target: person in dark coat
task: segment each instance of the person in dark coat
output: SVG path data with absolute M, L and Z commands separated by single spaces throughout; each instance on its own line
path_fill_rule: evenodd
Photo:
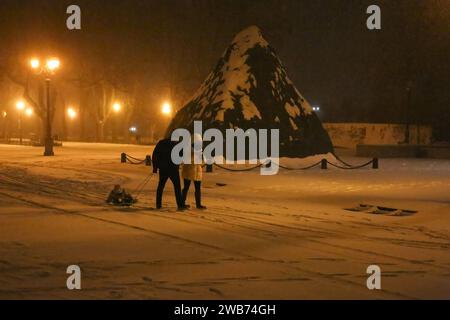
M 179 171 L 179 165 L 173 163 L 171 156 L 172 149 L 177 143 L 168 139 L 163 139 L 158 142 L 154 149 L 152 157 L 153 161 L 153 173 L 157 173 L 159 169 L 159 181 L 157 189 L 156 202 L 156 208 L 159 209 L 162 207 L 162 197 L 165 185 L 168 179 L 172 181 L 174 188 L 177 206 L 179 210 L 183 210 L 187 208 L 183 203 Z

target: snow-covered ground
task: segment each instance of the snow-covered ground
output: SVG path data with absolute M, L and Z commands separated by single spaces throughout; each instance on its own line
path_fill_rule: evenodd
M 346 299 L 350 298 L 367 299 L 450 298 L 450 160 L 394 159 L 380 161 L 381 169 L 341 170 L 336 169 L 297 171 L 280 170 L 277 176 L 261 176 L 258 171 L 236 173 L 215 169 L 213 173 L 204 174 L 203 196 L 207 211 L 193 209 L 185 212 L 176 212 L 172 186 L 168 183 L 163 201 L 168 210 L 153 211 L 157 178 L 152 177 L 134 208 L 118 208 L 106 206 L 103 201 L 113 184 L 122 184 L 132 191 L 151 171 L 150 167 L 119 163 L 120 151 L 139 158 L 151 153 L 151 148 L 142 146 L 97 144 L 66 143 L 64 147 L 55 149 L 56 157 L 43 157 L 41 148 L 0 145 L 0 298 L 82 298 L 195 299 L 199 298 L 238 299 Z M 414 215 L 402 216 L 345 211 L 362 203 L 418 211 Z M 66 288 L 66 267 L 74 263 L 82 268 L 82 289 L 70 291 Z M 366 286 L 366 268 L 373 263 L 381 267 L 381 290 L 368 290 Z M 347 162 L 360 163 L 366 160 L 346 157 Z M 192 205 L 193 193 L 188 197 Z

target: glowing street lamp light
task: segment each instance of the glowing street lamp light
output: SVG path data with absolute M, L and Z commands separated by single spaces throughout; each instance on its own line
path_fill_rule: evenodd
M 117 102 L 113 104 L 113 111 L 117 113 L 121 111 L 121 104 Z
M 77 116 L 77 112 L 71 107 L 70 106 L 67 110 L 67 114 L 70 119 L 75 119 Z
M 60 63 L 59 59 L 54 58 L 50 58 L 52 59 L 47 60 L 46 65 L 47 70 L 51 72 L 52 72 L 59 68 L 60 64 Z
M 19 143 L 22 144 L 23 138 L 22 140 L 23 135 L 22 124 L 22 115 L 23 111 L 25 108 L 25 102 L 21 100 L 19 100 L 18 102 L 17 100 L 16 107 L 17 109 L 19 114 L 18 119 L 19 138 Z
M 162 113 L 167 116 L 170 116 L 172 112 L 172 107 L 170 103 L 168 102 L 164 102 L 162 106 Z
M 29 117 L 31 117 L 33 114 L 33 110 L 32 108 L 28 108 L 25 110 L 25 114 Z
M 32 69 L 38 69 L 40 67 L 40 63 L 39 59 L 34 58 L 30 60 L 30 64 Z
M 25 103 L 21 100 L 19 100 L 16 104 L 16 108 L 20 111 L 22 111 L 25 107 Z
M 30 64 L 31 68 L 37 71 L 41 72 L 50 73 L 50 74 L 60 67 L 60 60 L 56 58 L 51 58 L 46 61 L 45 67 L 41 68 L 41 64 L 39 59 L 35 58 L 30 59 Z

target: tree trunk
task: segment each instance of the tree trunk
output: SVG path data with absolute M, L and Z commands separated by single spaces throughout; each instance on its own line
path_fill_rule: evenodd
M 98 121 L 97 124 L 97 134 L 96 138 L 97 142 L 103 142 L 104 140 L 104 129 L 105 125 L 103 121 Z

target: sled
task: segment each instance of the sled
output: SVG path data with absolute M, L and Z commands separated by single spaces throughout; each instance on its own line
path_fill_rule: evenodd
M 106 203 L 110 206 L 119 207 L 129 207 L 136 203 L 137 203 L 137 199 L 134 199 L 130 202 L 126 201 L 128 202 L 116 203 Z

